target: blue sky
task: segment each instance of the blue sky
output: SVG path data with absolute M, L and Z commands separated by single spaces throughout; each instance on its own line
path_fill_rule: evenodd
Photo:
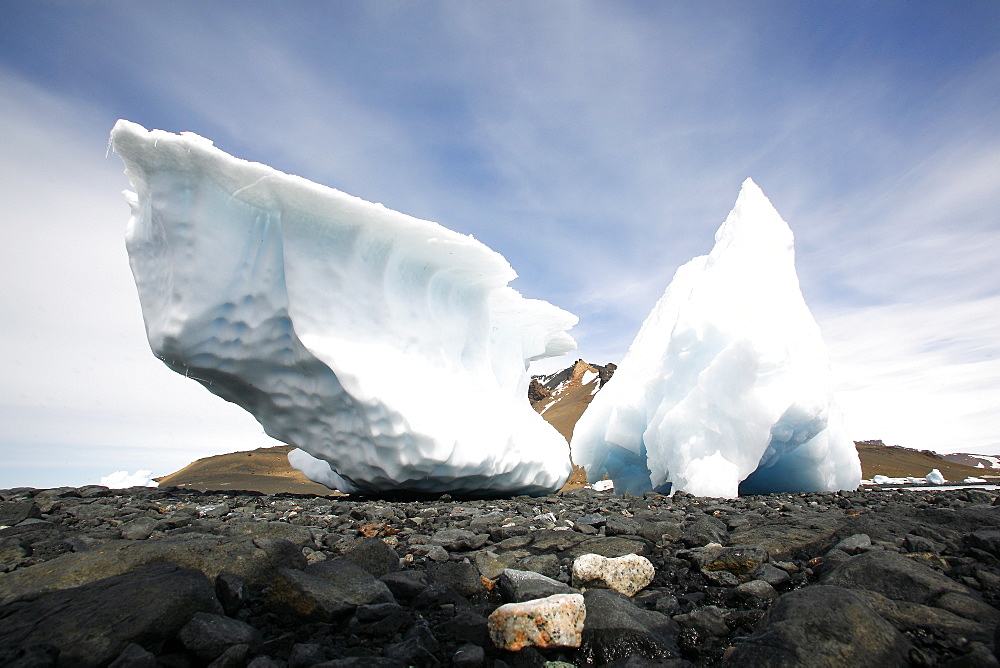
M 253 418 L 163 367 L 149 352 L 124 248 L 126 181 L 119 158 L 106 156 L 108 132 L 118 117 L 170 131 L 195 131 L 230 152 L 475 236 L 506 256 L 520 275 L 513 287 L 578 314 L 579 356 L 598 363 L 618 360 L 679 265 L 708 251 L 746 176 L 757 182 L 794 230 L 801 287 L 830 347 L 839 398 L 852 436 L 935 450 L 1000 454 L 1000 3 L 991 0 L 883 2 L 344 2 L 68 2 L 7 0 L 0 5 L 0 270 L 5 285 L 0 334 L 0 486 L 86 484 L 119 469 L 170 472 L 201 456 L 271 444 Z

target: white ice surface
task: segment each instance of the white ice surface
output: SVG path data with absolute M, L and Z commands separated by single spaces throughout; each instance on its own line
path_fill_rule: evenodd
M 926 483 L 937 485 L 943 485 L 946 481 L 943 475 L 939 470 L 935 468 L 930 471 L 925 477 Z
M 134 475 L 125 470 L 114 472 L 108 476 L 102 477 L 99 484 L 112 489 L 121 489 L 144 486 L 147 487 L 158 487 L 157 483 L 151 479 L 152 474 L 152 470 L 138 470 Z
M 894 478 L 879 474 L 872 477 L 872 483 L 880 485 L 887 484 L 905 484 L 912 480 L 912 478 L 906 477 Z
M 134 192 L 125 192 L 132 211 L 125 236 L 151 348 L 164 363 L 252 413 L 271 436 L 305 451 L 289 459 L 315 480 L 348 491 L 374 492 L 545 493 L 558 488 L 570 474 L 564 439 L 531 409 L 527 399 L 527 362 L 575 349 L 567 330 L 576 323 L 576 317 L 545 302 L 526 299 L 507 285 L 517 275 L 502 256 L 470 237 L 259 164 L 236 159 L 195 134 L 175 135 L 119 120 L 112 132 L 113 150 L 123 158 Z
M 576 426 L 571 444 L 575 463 L 585 466 L 591 481 L 609 474 L 617 491 L 634 493 L 671 486 L 701 496 L 734 497 L 739 493 L 852 489 L 860 483 L 861 469 L 856 449 L 845 433 L 832 394 L 828 355 L 817 325 L 803 300 L 795 270 L 792 232 L 758 187 L 749 178 L 743 185 L 734 208 L 716 234 L 716 244 L 709 255 L 695 258 L 680 268 L 647 319 L 609 383 L 596 396 Z

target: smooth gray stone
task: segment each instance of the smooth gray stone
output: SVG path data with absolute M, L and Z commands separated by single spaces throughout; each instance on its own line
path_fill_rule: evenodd
M 934 598 L 948 592 L 968 595 L 970 590 L 931 568 L 898 553 L 886 551 L 871 551 L 851 558 L 839 564 L 823 577 L 822 584 L 875 592 L 892 599 L 925 604 Z
M 261 640 L 259 632 L 247 623 L 221 615 L 198 612 L 179 630 L 178 637 L 185 648 L 198 656 L 202 661 L 210 662 L 218 658 L 232 645 L 246 645 L 253 649 L 259 647 Z
M 586 665 L 602 665 L 634 655 L 638 655 L 650 659 L 662 659 L 679 658 L 680 654 L 676 642 L 679 631 L 679 625 L 666 615 L 638 608 L 629 598 L 615 591 L 606 589 L 593 589 L 585 592 L 586 617 L 579 655 Z
M 506 569 L 499 575 L 498 584 L 501 597 L 505 602 L 521 602 L 543 598 L 557 594 L 575 593 L 574 589 L 563 583 L 536 572 L 511 569 Z
M 33 599 L 24 599 L 0 606 L 0 647 L 8 649 L 34 644 L 50 644 L 59 648 L 60 664 L 86 667 L 106 665 L 120 656 L 129 644 L 136 643 L 154 652 L 166 641 L 172 639 L 195 612 L 221 613 L 222 609 L 214 594 L 211 582 L 199 571 L 162 563 L 145 566 L 80 586 L 40 595 Z M 0 655 L 0 664 L 6 663 Z
M 24 595 L 69 588 L 126 572 L 143 565 L 154 563 L 172 563 L 182 567 L 199 569 L 212 579 L 224 572 L 235 573 L 254 586 L 267 586 L 278 568 L 290 566 L 301 568 L 305 566 L 305 559 L 299 549 L 287 541 L 278 539 L 247 539 L 203 537 L 199 538 L 134 541 L 122 540 L 101 542 L 100 549 L 65 554 L 36 565 L 0 575 L 0 604 Z
M 395 550 L 379 538 L 368 538 L 345 554 L 345 559 L 359 566 L 377 578 L 391 572 L 400 571 L 399 556 Z
M 905 636 L 875 612 L 863 595 L 844 588 L 816 585 L 782 595 L 772 606 L 753 635 L 739 643 L 723 660 L 722 665 L 736 667 L 755 666 L 779 668 L 824 665 L 881 666 L 890 667 L 911 665 L 908 658 L 912 646 Z

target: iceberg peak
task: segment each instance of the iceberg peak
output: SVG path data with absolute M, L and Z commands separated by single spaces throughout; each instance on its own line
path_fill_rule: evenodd
M 571 447 L 575 463 L 585 467 L 591 481 L 610 476 L 617 490 L 635 493 L 669 487 L 704 496 L 736 497 L 739 493 L 852 489 L 860 483 L 860 464 L 853 443 L 844 433 L 832 393 L 828 356 L 819 329 L 802 297 L 794 267 L 793 232 L 756 184 L 747 178 L 732 210 L 717 232 L 715 245 L 709 255 L 697 257 L 680 268 L 647 318 L 610 382 L 596 397 L 575 427 Z

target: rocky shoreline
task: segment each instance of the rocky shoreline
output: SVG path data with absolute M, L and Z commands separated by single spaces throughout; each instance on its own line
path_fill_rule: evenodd
M 996 666 L 994 635 L 1000 620 L 1000 515 L 995 492 L 984 490 L 866 490 L 828 494 L 782 494 L 726 500 L 674 495 L 620 496 L 584 489 L 541 498 L 405 501 L 146 488 L 115 490 L 95 486 L 80 488 L 0 490 L 0 666 L 310 667 L 315 666 L 499 666 L 588 665 L 745 666 L 845 665 Z M 579 647 L 500 649 L 490 635 L 490 617 L 502 604 L 548 597 L 578 601 L 573 562 L 586 554 L 644 556 L 653 567 L 652 581 L 632 596 L 588 585 L 582 596 L 585 614 Z

